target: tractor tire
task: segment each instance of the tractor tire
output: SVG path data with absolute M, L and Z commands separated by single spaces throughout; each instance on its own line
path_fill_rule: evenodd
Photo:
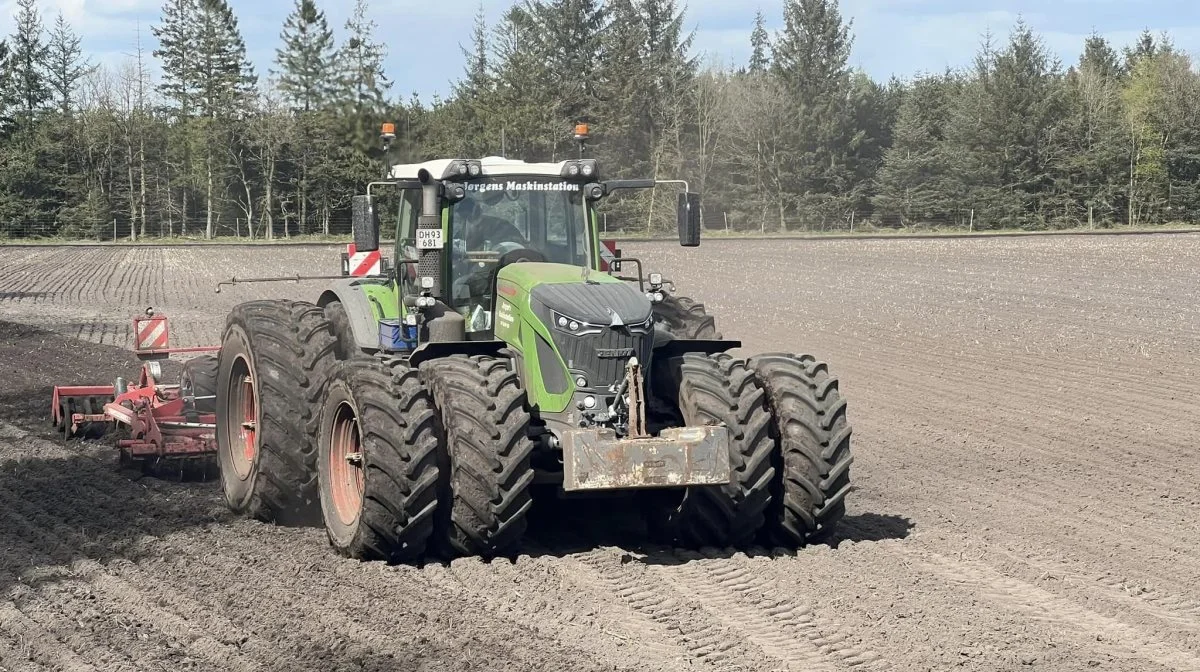
M 228 318 L 219 356 L 217 395 L 217 438 L 222 487 L 228 506 L 235 512 L 268 522 L 290 525 L 319 524 L 316 458 L 316 435 L 319 405 L 334 357 L 335 337 L 323 311 L 311 303 L 283 300 L 257 300 L 236 305 Z
M 530 458 L 535 445 L 529 435 L 530 416 L 517 374 L 511 370 L 508 358 L 483 356 L 451 356 L 421 365 L 421 376 L 433 393 L 445 435 L 441 497 L 439 503 L 438 540 L 441 552 L 447 556 L 476 555 L 488 558 L 512 554 L 518 549 L 527 526 L 527 514 L 532 504 L 531 487 L 534 476 Z
M 318 477 L 321 508 L 329 543 L 342 555 L 353 559 L 411 563 L 422 556 L 433 533 L 438 494 L 439 425 L 431 394 L 419 380 L 417 372 L 398 360 L 393 367 L 380 360 L 355 360 L 338 363 L 331 374 L 321 413 L 318 437 Z
M 683 340 L 721 340 L 722 336 L 716 329 L 715 318 L 707 313 L 704 304 L 695 301 L 689 297 L 664 294 L 664 300 L 653 305 L 653 313 L 656 320 L 675 338 Z
M 216 405 L 215 397 L 217 388 L 218 370 L 218 358 L 213 355 L 204 355 L 184 362 L 180 376 L 180 389 L 181 395 L 186 397 L 191 396 L 195 398 L 193 410 L 199 413 L 206 414 L 215 413 Z
M 767 401 L 772 413 L 772 432 L 778 447 L 775 455 L 776 477 L 772 485 L 773 495 L 764 532 L 765 542 L 790 547 L 822 542 L 832 534 L 845 512 L 845 498 L 851 488 L 850 467 L 853 460 L 850 445 L 852 429 L 847 420 L 847 401 L 840 396 L 837 379 L 829 374 L 827 365 L 811 356 L 770 353 L 752 357 L 749 363 L 759 383 L 767 391 Z
M 336 359 L 344 361 L 354 359 L 373 359 L 370 355 L 366 354 L 359 348 L 355 339 L 349 317 L 344 305 L 339 301 L 333 301 L 324 307 L 324 314 L 331 324 L 333 332 L 336 338 Z
M 724 424 L 730 432 L 731 480 L 724 486 L 696 486 L 685 488 L 681 496 L 677 491 L 648 492 L 647 521 L 650 533 L 664 543 L 695 547 L 744 547 L 753 541 L 764 524 L 764 515 L 770 503 L 770 486 L 776 476 L 771 457 L 775 444 L 770 435 L 770 416 L 764 393 L 743 361 L 724 354 L 687 354 L 662 362 L 655 375 L 657 394 L 665 405 L 678 409 L 679 420 L 687 426 Z

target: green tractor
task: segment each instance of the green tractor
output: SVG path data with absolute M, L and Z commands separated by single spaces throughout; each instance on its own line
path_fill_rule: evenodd
M 334 280 L 313 302 L 262 300 L 238 304 L 229 315 L 219 355 L 216 404 L 218 450 L 223 489 L 230 508 L 242 514 L 280 523 L 324 523 L 331 545 L 346 557 L 408 563 L 429 554 L 503 556 L 519 550 L 535 493 L 561 497 L 634 496 L 656 541 L 681 546 L 803 545 L 829 537 L 844 512 L 851 460 L 845 402 L 825 364 L 807 355 L 765 354 L 743 359 L 727 354 L 741 343 L 722 339 L 701 304 L 673 294 L 659 273 L 644 274 L 637 259 L 603 259 L 595 208 L 615 190 L 655 188 L 653 180 L 603 180 L 592 158 L 540 164 L 486 157 L 397 165 L 353 201 L 354 244 L 359 252 L 379 249 L 378 191 L 397 190 L 399 204 L 394 250 L 381 275 Z M 680 245 L 700 244 L 699 199 L 685 188 L 677 203 Z M 632 265 L 636 278 L 616 275 Z

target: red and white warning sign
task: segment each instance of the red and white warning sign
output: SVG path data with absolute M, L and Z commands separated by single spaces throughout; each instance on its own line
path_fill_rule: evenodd
M 355 244 L 351 243 L 347 245 L 347 275 L 359 277 L 377 275 L 381 274 L 381 254 L 379 250 L 368 252 L 357 252 Z
M 607 271 L 620 269 L 612 269 L 612 262 L 617 258 L 619 253 L 616 247 L 617 242 L 614 240 L 602 240 L 599 250 L 600 252 L 600 270 Z
M 134 325 L 136 336 L 137 350 L 160 350 L 168 348 L 169 336 L 166 316 L 161 315 L 147 317 L 135 318 Z

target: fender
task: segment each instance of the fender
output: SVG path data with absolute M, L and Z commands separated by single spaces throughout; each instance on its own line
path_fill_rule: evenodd
M 654 344 L 653 349 L 654 357 L 670 358 L 686 354 L 693 353 L 711 355 L 742 347 L 742 342 L 735 340 L 698 340 L 676 339 L 671 338 Z
M 363 285 L 383 285 L 385 281 L 360 278 L 334 281 L 330 287 L 322 292 L 316 304 L 322 308 L 333 302 L 340 302 L 346 310 L 356 346 L 365 352 L 372 353 L 380 350 L 379 339 L 378 318 L 386 316 L 385 307 L 378 301 L 369 296 L 363 289 Z

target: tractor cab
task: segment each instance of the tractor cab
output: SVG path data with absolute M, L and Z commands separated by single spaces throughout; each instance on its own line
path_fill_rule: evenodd
M 420 294 L 419 268 L 422 250 L 439 250 L 438 274 L 442 301 L 465 319 L 468 336 L 485 336 L 492 331 L 496 276 L 503 267 L 518 262 L 557 264 L 599 270 L 592 203 L 584 198 L 585 175 L 595 176 L 595 162 L 565 162 L 557 164 L 530 164 L 493 157 L 475 161 L 437 161 L 424 164 L 392 166 L 392 175 L 412 195 L 402 199 L 396 230 L 395 267 L 401 269 L 402 295 Z M 438 212 L 441 241 L 435 240 L 438 234 L 420 229 L 420 175 L 437 171 L 457 179 L 464 165 L 468 174 L 439 197 Z

